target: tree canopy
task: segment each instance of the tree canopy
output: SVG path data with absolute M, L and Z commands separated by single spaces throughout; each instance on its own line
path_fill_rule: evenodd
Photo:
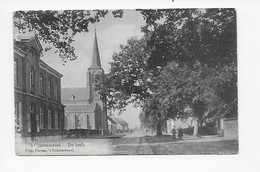
M 237 116 L 237 68 L 236 39 L 236 13 L 234 9 L 178 9 L 174 10 L 170 9 L 164 10 L 139 10 L 146 21 L 146 25 L 141 28 L 145 35 L 141 40 L 130 38 L 126 45 L 121 45 L 119 52 L 114 54 L 109 77 L 115 78 L 119 81 L 111 85 L 118 94 L 124 95 L 124 99 L 120 99 L 120 101 L 112 101 L 116 104 L 124 100 L 125 104 L 119 108 L 122 108 L 130 102 L 134 102 L 143 107 L 146 118 L 151 119 L 156 122 L 158 133 L 164 120 L 170 118 L 174 119 L 179 118 L 184 119 L 191 114 L 184 112 L 188 109 L 192 110 L 192 116 L 200 122 L 208 118 L 216 118 Z
M 83 32 L 88 32 L 88 28 L 91 23 L 99 22 L 101 17 L 103 18 L 110 12 L 107 10 L 59 10 L 61 11 L 54 10 L 40 10 L 36 11 L 15 11 L 13 15 L 13 23 L 15 28 L 20 32 L 34 32 L 43 42 L 47 43 L 52 46 L 45 48 L 47 50 L 53 46 L 57 49 L 56 51 L 64 62 L 68 60 L 75 60 L 77 57 L 74 46 L 71 44 L 75 41 L 73 38 L 75 34 Z M 115 10 L 111 13 L 116 17 L 122 17 L 123 11 L 121 10 Z

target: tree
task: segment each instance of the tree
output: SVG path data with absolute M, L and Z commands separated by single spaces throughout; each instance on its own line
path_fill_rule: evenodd
M 167 118 L 173 118 L 186 119 L 191 113 L 196 124 L 194 130 L 194 134 L 196 137 L 199 133 L 198 132 L 199 125 L 200 125 L 208 119 L 224 117 L 233 117 L 237 115 L 236 90 L 230 90 L 230 86 L 228 89 L 222 89 L 221 85 L 231 84 L 232 82 L 234 86 L 236 83 L 235 81 L 231 81 L 234 75 L 233 69 L 231 68 L 219 70 L 212 67 L 208 67 L 197 62 L 194 68 L 191 68 L 187 66 L 180 66 L 175 62 L 171 62 L 161 71 L 161 75 L 157 79 L 155 84 L 160 85 L 160 89 L 157 90 L 157 97 L 161 97 L 160 98 L 164 105 L 163 109 L 167 109 L 168 113 Z M 229 102 L 219 95 L 220 89 L 223 93 L 228 90 L 233 92 L 227 93 L 224 97 L 228 98 Z M 192 111 L 190 113 L 186 113 L 188 108 Z
M 209 9 L 203 10 L 195 9 L 185 10 L 181 9 L 179 10 L 140 10 L 146 20 L 147 24 L 143 29 L 144 32 L 151 34 L 151 38 L 147 43 L 152 49 L 150 58 L 148 60 L 148 66 L 159 74 L 158 69 L 162 69 L 171 62 L 176 62 L 178 67 L 184 67 L 185 71 L 178 70 L 174 72 L 181 72 L 179 76 L 184 76 L 190 83 L 186 83 L 177 79 L 178 86 L 184 89 L 179 92 L 178 100 L 182 100 L 180 104 L 183 108 L 188 107 L 192 108 L 194 117 L 199 121 L 203 120 L 205 113 L 206 117 L 219 116 L 226 114 L 226 116 L 237 116 L 237 76 L 236 67 L 237 63 L 236 44 L 236 13 L 234 9 Z M 210 66 L 214 72 L 205 79 L 202 74 L 208 71 Z M 194 132 L 196 136 L 198 131 L 196 126 Z M 169 82 L 170 75 L 165 80 Z M 162 25 L 158 20 L 163 20 Z M 186 77 L 185 73 L 190 73 Z M 213 77 L 215 81 L 211 82 Z M 217 106 L 218 103 L 223 106 Z M 168 88 L 166 84 L 164 88 Z
M 75 34 L 83 32 L 88 32 L 88 26 L 92 23 L 99 22 L 100 18 L 104 18 L 108 14 L 108 10 L 96 10 L 92 11 L 88 10 L 61 10 L 63 11 L 48 10 L 44 11 L 41 10 L 37 11 L 15 11 L 13 15 L 13 23 L 15 28 L 20 32 L 32 32 L 38 36 L 40 40 L 44 42 L 54 46 L 57 50 L 54 52 L 58 53 L 64 62 L 68 60 L 76 60 L 77 56 L 74 51 L 75 50 L 72 44 L 74 40 L 73 37 Z M 121 9 L 112 11 L 114 17 L 122 17 L 123 12 Z M 45 48 L 47 50 L 52 46 Z
M 109 75 L 120 79 L 112 87 L 127 98 L 123 100 L 126 106 L 129 102 L 134 102 L 143 107 L 145 114 L 152 117 L 157 126 L 157 134 L 161 136 L 161 127 L 162 121 L 168 118 L 186 118 L 185 109 L 191 109 L 193 116 L 196 120 L 197 125 L 194 130 L 194 135 L 198 135 L 198 126 L 203 120 L 217 116 L 221 116 L 224 111 L 229 114 L 236 116 L 237 110 L 236 55 L 236 24 L 235 9 L 210 9 L 204 10 L 194 9 L 188 10 L 180 9 L 178 10 L 140 10 L 146 20 L 147 25 L 142 28 L 145 35 L 141 40 L 130 39 L 126 45 L 120 47 L 120 52 L 115 54 Z
M 191 66 L 198 61 L 208 66 L 216 67 L 220 67 L 224 65 L 234 63 L 236 66 L 236 43 L 237 45 L 236 36 L 236 11 L 233 9 L 207 9 L 203 10 L 199 9 L 179 9 L 173 10 L 169 9 L 165 10 L 139 10 L 143 15 L 146 21 L 147 25 L 143 27 L 143 32 L 151 34 L 151 38 L 147 44 L 152 48 L 151 56 L 149 59 L 149 66 L 154 68 L 166 66 L 168 62 L 173 61 L 177 62 L 180 65 L 185 64 Z
M 139 119 L 141 123 L 141 128 L 148 128 L 154 130 L 156 129 L 156 122 L 157 124 L 156 120 L 156 116 L 148 115 L 144 113 L 146 112 L 142 111 L 139 113 Z
M 113 110 L 119 110 L 120 113 L 124 111 L 126 106 L 131 103 L 133 103 L 137 106 L 143 106 L 145 99 L 151 96 L 151 84 L 152 78 L 148 70 L 146 70 L 146 62 L 149 55 L 149 50 L 146 44 L 147 36 L 139 40 L 136 38 L 131 38 L 127 41 L 127 45 L 120 45 L 120 53 L 113 53 L 113 62 L 110 63 L 111 67 L 109 73 L 102 79 L 97 79 L 98 84 L 97 84 L 96 88 L 99 92 L 103 101 L 107 101 L 107 108 Z

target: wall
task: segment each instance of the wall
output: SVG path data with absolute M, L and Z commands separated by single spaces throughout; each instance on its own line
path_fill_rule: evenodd
M 173 127 L 174 125 L 175 127 L 175 123 L 173 119 L 168 119 L 166 122 L 167 126 L 166 131 L 165 130 L 166 134 L 171 135 L 172 134 L 171 131 Z
M 227 138 L 234 138 L 234 139 L 238 138 L 238 122 L 237 118 L 223 118 L 222 121 L 223 119 L 224 137 Z

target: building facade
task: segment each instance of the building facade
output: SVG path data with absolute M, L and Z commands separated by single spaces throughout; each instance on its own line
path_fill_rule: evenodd
M 88 68 L 86 76 L 86 87 L 78 88 L 62 88 L 62 102 L 65 106 L 65 128 L 67 131 L 73 129 L 83 129 L 97 131 L 94 133 L 99 133 L 101 134 L 108 133 L 107 114 L 106 104 L 102 101 L 98 92 L 95 88 L 97 83 L 96 81 L 98 77 L 104 75 L 104 71 L 102 67 L 99 52 L 98 45 L 96 33 L 95 33 L 93 50 L 91 66 Z
M 21 36 L 19 40 L 14 40 L 14 83 L 15 105 L 15 127 L 16 135 L 22 138 L 22 140 L 26 142 L 37 141 L 43 141 L 61 139 L 63 134 L 64 124 L 64 106 L 61 102 L 61 79 L 62 75 L 49 66 L 39 58 L 42 48 L 37 36 Z

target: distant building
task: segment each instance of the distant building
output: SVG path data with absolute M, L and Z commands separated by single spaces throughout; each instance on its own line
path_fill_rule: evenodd
M 166 125 L 163 129 L 163 131 L 167 134 L 173 134 L 171 132 L 173 128 L 175 125 L 175 121 L 173 119 L 169 119 L 166 121 Z
M 117 124 L 112 118 L 108 117 L 108 126 L 109 134 L 117 133 Z
M 193 119 L 194 118 L 190 117 L 185 120 L 175 119 L 177 120 L 170 119 L 166 120 L 165 124 L 162 130 L 165 134 L 169 134 L 170 135 L 172 134 L 171 131 L 174 126 L 175 126 L 176 130 L 178 127 L 185 128 L 193 127 Z
M 15 126 L 16 134 L 21 136 L 23 140 L 27 142 L 34 141 L 43 141 L 48 140 L 61 139 L 62 137 L 64 125 L 64 107 L 61 103 L 61 74 L 49 66 L 40 59 L 40 55 L 42 48 L 37 36 L 21 36 L 19 40 L 14 40 L 14 83 L 15 105 Z
M 78 88 L 62 88 L 62 102 L 65 106 L 65 130 L 76 129 L 85 129 L 99 131 L 100 135 L 108 132 L 106 104 L 102 101 L 99 94 L 95 89 L 95 85 L 97 84 L 96 79 L 97 75 L 103 75 L 104 71 L 101 65 L 97 39 L 96 32 L 95 34 L 94 43 L 91 66 L 88 69 L 86 76 L 86 87 Z
M 118 117 L 112 117 L 112 119 L 115 123 L 116 121 L 117 127 L 117 132 L 125 132 L 129 131 L 129 126 L 127 122 L 122 119 Z

